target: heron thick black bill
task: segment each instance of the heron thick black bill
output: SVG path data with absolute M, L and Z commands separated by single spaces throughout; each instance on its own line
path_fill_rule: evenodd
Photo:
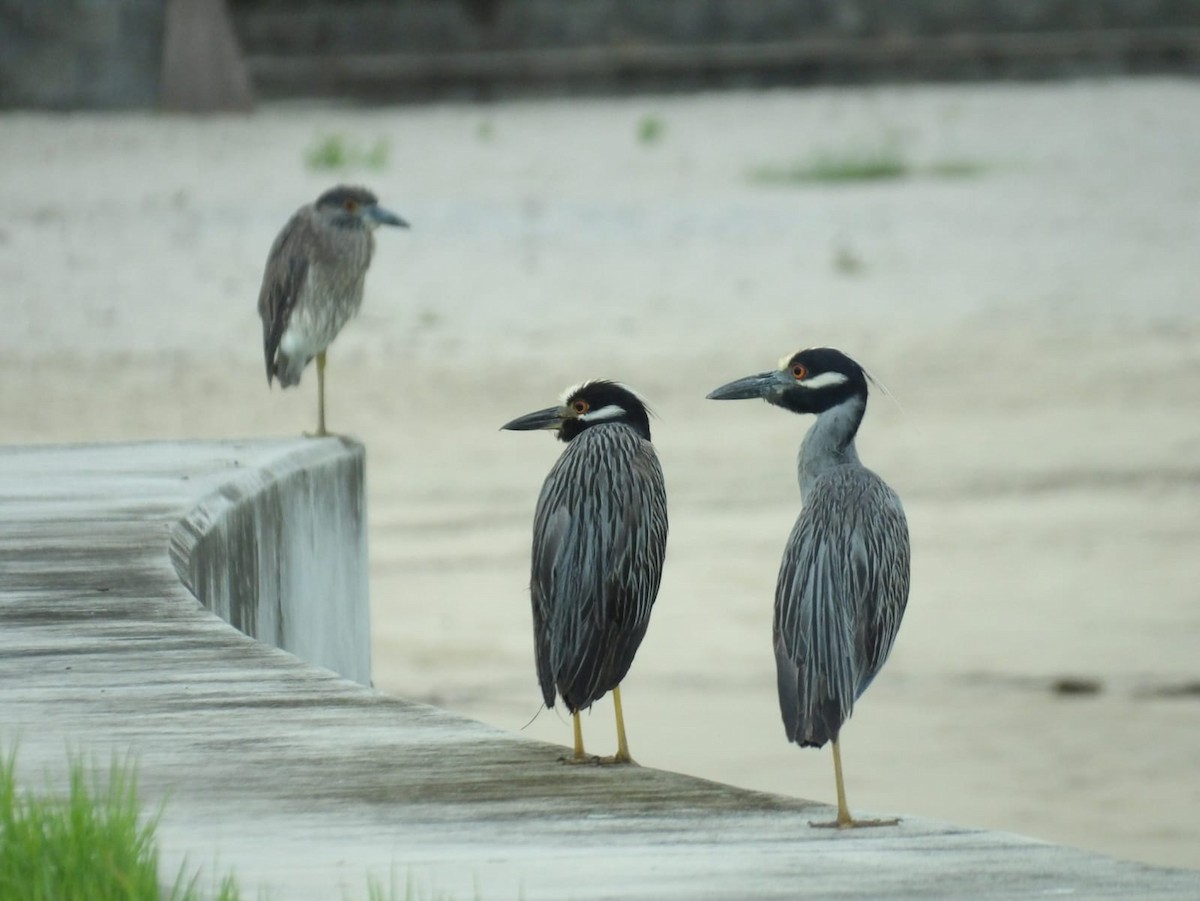
M 560 428 L 563 422 L 563 409 L 559 407 L 551 407 L 521 416 L 501 426 L 501 430 L 546 430 Z
M 366 208 L 365 215 L 376 223 L 382 225 L 389 225 L 397 227 L 407 228 L 411 227 L 408 222 L 394 213 L 376 204 Z
M 713 390 L 707 395 L 707 399 L 722 400 L 728 400 L 762 398 L 784 386 L 780 371 L 773 370 L 736 380 Z

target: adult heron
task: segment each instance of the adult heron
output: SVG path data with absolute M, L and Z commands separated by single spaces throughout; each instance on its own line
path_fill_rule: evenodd
M 586 761 L 579 713 L 611 690 L 613 695 L 618 739 L 617 753 L 605 762 L 632 763 L 624 726 L 620 688 L 646 631 L 660 584 L 668 529 L 666 495 L 662 471 L 650 439 L 649 415 L 645 403 L 630 389 L 613 381 L 595 380 L 567 389 L 558 405 L 517 418 L 501 428 L 513 430 L 549 429 L 567 445 L 544 482 L 534 517 L 531 582 L 535 655 L 538 678 L 546 706 L 552 708 L 558 695 L 574 718 L 574 761 Z
M 838 806 L 836 821 L 816 825 L 844 828 L 893 825 L 899 820 L 855 820 L 846 802 L 839 743 L 840 729 L 885 662 L 895 640 L 907 602 L 910 576 L 910 544 L 906 518 L 899 497 L 883 480 L 860 462 L 854 441 L 867 407 L 868 379 L 862 367 L 839 350 L 812 347 L 784 358 L 776 369 L 728 383 L 707 395 L 716 400 L 758 398 L 793 412 L 818 416 L 803 439 L 799 455 L 799 477 L 803 506 L 785 548 L 777 582 L 773 635 L 781 713 L 789 740 L 803 747 L 832 743 Z

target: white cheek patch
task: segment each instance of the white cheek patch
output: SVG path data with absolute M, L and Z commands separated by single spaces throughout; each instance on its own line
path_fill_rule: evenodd
M 619 418 L 627 414 L 625 409 L 615 404 L 611 404 L 604 407 L 590 411 L 578 417 L 579 421 L 592 422 L 610 420 Z
M 832 387 L 846 383 L 849 379 L 845 374 L 837 372 L 826 372 L 803 380 L 797 383 L 801 387 L 814 390 L 823 388 Z

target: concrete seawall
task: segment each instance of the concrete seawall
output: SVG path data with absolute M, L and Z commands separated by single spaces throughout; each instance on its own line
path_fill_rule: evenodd
M 1200 896 L 1200 873 L 1148 867 L 1009 835 L 908 818 L 898 828 L 841 834 L 808 827 L 830 809 L 801 799 L 761 794 L 658 770 L 562 766 L 563 750 L 365 688 L 366 574 L 361 446 L 328 441 L 9 448 L 0 454 L 0 746 L 20 745 L 21 781 L 36 787 L 62 783 L 67 748 L 105 764 L 110 754 L 135 756 L 147 809 L 166 800 L 161 826 L 165 874 L 187 861 L 236 871 L 245 895 L 292 899 L 365 898 L 367 875 L 415 887 L 418 896 L 559 898 L 1026 897 L 1050 893 L 1090 898 L 1191 898 Z M 262 640 L 240 633 L 212 611 L 236 619 Z M 318 655 L 325 669 L 296 655 Z
M 370 642 L 365 515 L 365 452 L 359 444 L 320 442 L 261 467 L 249 469 L 205 497 L 171 531 L 169 552 L 182 582 L 201 603 L 243 633 L 367 686 L 370 682 Z

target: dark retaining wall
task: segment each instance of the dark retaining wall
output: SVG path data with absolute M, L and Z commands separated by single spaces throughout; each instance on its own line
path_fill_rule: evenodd
M 157 103 L 165 7 L 165 0 L 0 0 L 0 107 L 33 107 L 50 109 L 152 107 Z
M 650 91 L 898 80 L 1065 77 L 1150 72 L 1200 72 L 1200 2 L 1189 0 L 765 0 L 259 0 L 229 0 L 257 94 L 266 97 L 336 96 L 378 101 Z M 165 0 L 0 0 L 0 107 L 75 108 L 155 107 L 160 95 Z
M 653 91 L 925 79 L 1034 78 L 1150 72 L 1200 72 L 1200 3 L 1166 0 L 850 0 L 592 0 L 400 0 L 334 4 L 273 0 L 234 0 L 236 25 L 259 92 L 265 96 L 351 96 L 366 100 L 485 99 L 500 96 Z

